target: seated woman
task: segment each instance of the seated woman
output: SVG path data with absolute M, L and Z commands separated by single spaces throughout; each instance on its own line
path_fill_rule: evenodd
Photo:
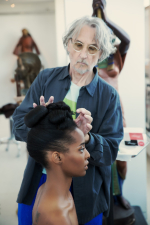
M 42 106 L 38 106 L 29 112 L 25 117 L 25 124 L 31 129 L 28 134 L 27 144 L 27 148 L 30 155 L 32 157 L 46 169 L 47 175 L 47 180 L 39 189 L 36 198 L 32 213 L 32 217 L 33 225 L 44 225 L 48 224 L 59 225 L 78 225 L 78 221 L 73 198 L 69 190 L 72 181 L 72 177 L 80 176 L 84 176 L 86 173 L 88 162 L 89 154 L 85 147 L 84 135 L 73 120 L 72 117 L 72 113 L 69 107 L 63 102 L 59 102 L 57 103 L 52 103 L 46 107 Z

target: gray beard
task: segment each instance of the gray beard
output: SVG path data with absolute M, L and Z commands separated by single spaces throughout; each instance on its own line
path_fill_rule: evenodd
M 81 75 L 82 75 L 87 72 L 88 72 L 88 69 L 78 69 L 74 67 L 74 70 Z

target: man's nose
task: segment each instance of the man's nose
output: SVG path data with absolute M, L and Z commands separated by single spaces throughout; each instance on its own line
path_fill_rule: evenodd
M 83 48 L 80 53 L 80 57 L 83 58 L 87 58 L 88 54 L 88 49 L 87 48 Z

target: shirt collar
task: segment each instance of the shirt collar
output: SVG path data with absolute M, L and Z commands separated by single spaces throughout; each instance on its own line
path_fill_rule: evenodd
M 93 97 L 97 84 L 98 80 L 98 73 L 96 67 L 95 68 L 94 66 L 93 71 L 95 75 L 92 81 L 86 86 L 85 86 L 89 94 Z M 71 77 L 69 73 L 69 71 L 70 63 L 69 65 L 65 67 L 64 72 L 64 74 L 63 72 L 59 79 L 60 80 L 62 80 L 69 76 L 70 77 Z
M 69 70 L 70 64 L 64 68 L 64 71 L 61 75 L 59 79 L 60 80 L 62 80 L 69 76 L 70 78 Z
M 95 68 L 94 66 L 93 71 L 95 75 L 92 81 L 86 86 L 85 86 L 89 94 L 93 97 L 97 84 L 98 80 L 98 73 L 96 67 Z

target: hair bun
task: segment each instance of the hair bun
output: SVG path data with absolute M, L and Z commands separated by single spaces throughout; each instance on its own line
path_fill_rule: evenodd
M 62 110 L 59 109 L 51 112 L 50 112 L 48 117 L 50 122 L 53 124 L 57 124 L 55 125 L 59 124 L 59 125 L 67 120 L 68 120 L 68 118 L 72 120 L 72 117 L 70 113 L 69 115 L 69 112 Z
M 49 104 L 47 107 L 47 108 L 49 111 L 54 110 L 65 110 L 66 112 L 66 110 L 71 113 L 73 112 L 71 111 L 69 106 L 62 101 L 58 101 L 60 102 Z
M 49 121 L 54 124 L 59 124 L 65 122 L 66 120 L 71 119 L 72 121 L 72 117 L 73 113 L 70 109 L 70 107 L 63 102 L 56 102 L 58 103 L 53 103 L 48 105 L 47 107 L 49 112 Z
M 44 106 L 40 106 L 40 105 L 38 106 L 33 109 L 28 113 L 26 115 L 24 118 L 24 121 L 27 127 L 32 128 L 36 125 L 39 121 L 40 120 L 47 114 L 48 114 L 48 111 L 46 107 Z

